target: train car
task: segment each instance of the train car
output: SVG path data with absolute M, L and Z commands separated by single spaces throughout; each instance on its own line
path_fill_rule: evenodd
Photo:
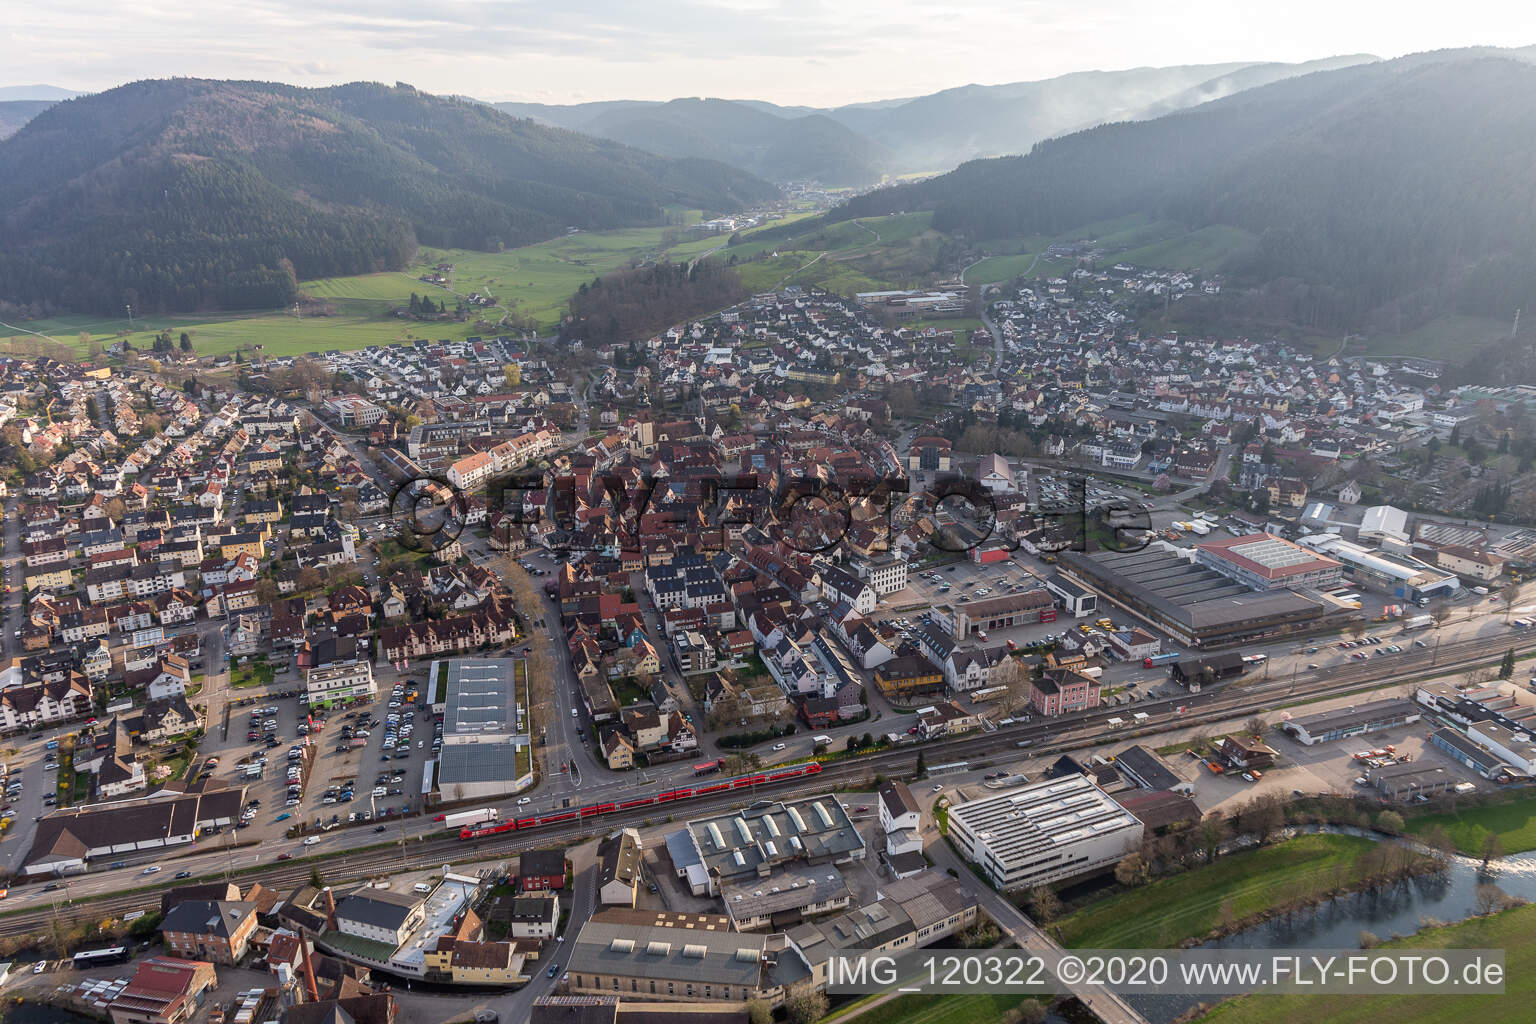
M 818 774 L 824 769 L 818 761 L 786 766 L 779 770 L 715 782 L 709 785 L 674 789 L 620 803 L 591 804 L 581 808 L 543 816 L 479 824 L 462 828 L 459 834 L 461 840 L 479 839 L 511 831 L 539 828 L 635 808 L 692 799 L 703 796 Z

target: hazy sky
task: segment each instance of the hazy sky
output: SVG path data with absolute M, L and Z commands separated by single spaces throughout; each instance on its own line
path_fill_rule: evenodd
M 91 92 L 139 78 L 181 76 L 267 79 L 314 86 L 360 79 L 407 82 L 425 90 L 496 100 L 563 102 L 616 98 L 660 99 L 704 95 L 822 106 L 920 94 L 967 83 L 992 84 L 1043 78 L 1078 70 L 1255 60 L 1297 61 L 1363 51 L 1387 57 L 1415 51 L 1476 44 L 1523 45 L 1536 41 L 1536 4 L 1489 0 L 1370 2 L 1355 0 L 1179 0 L 1162 4 L 1139 0 L 991 0 L 953 5 L 903 0 L 582 0 L 550 3 L 545 0 L 185 0 L 71 0 L 46 4 L 13 0 L 0 23 L 0 85 L 49 84 Z

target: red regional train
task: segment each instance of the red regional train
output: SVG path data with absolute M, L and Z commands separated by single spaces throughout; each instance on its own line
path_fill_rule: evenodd
M 626 801 L 595 804 L 545 815 L 465 827 L 460 832 L 460 840 L 469 840 L 507 832 L 543 827 L 636 808 L 687 800 L 718 793 L 819 774 L 822 770 L 821 763 L 811 762 L 690 787 L 675 789 Z

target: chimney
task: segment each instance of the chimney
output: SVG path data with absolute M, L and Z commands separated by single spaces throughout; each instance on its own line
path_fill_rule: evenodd
M 301 931 L 299 937 L 305 974 L 307 994 L 311 1002 L 318 1002 L 318 991 L 315 971 L 311 959 L 310 948 L 311 944 L 308 935 Z
M 333 931 L 338 930 L 336 917 L 336 906 L 332 890 L 328 885 L 323 889 L 322 894 L 324 898 L 327 929 Z

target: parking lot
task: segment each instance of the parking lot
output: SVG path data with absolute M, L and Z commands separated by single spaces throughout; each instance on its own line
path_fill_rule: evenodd
M 404 701 L 411 687 L 402 683 L 399 706 L 388 691 L 373 701 L 309 715 L 295 695 L 240 698 L 251 702 L 232 708 L 228 738 L 216 752 L 205 745 L 204 753 L 220 756 L 218 771 L 234 785 L 246 785 L 257 811 L 250 819 L 251 838 L 278 836 L 295 824 L 324 825 L 419 812 L 424 769 L 432 754 L 434 723 L 429 709 Z M 290 759 L 292 747 L 303 748 L 308 739 L 309 756 Z M 294 762 L 302 765 L 303 780 L 289 778 Z M 290 784 L 302 782 L 302 799 L 296 802 Z M 259 777 L 249 770 L 253 765 L 262 768 Z M 307 737 L 299 730 L 309 728 Z
M 6 762 L 4 780 L 5 789 L 2 814 L 10 820 L 0 852 L 6 869 L 16 869 L 30 842 L 37 817 L 51 810 L 56 790 L 57 772 L 44 767 L 53 761 L 44 754 L 42 740 L 23 741 L 20 751 Z

